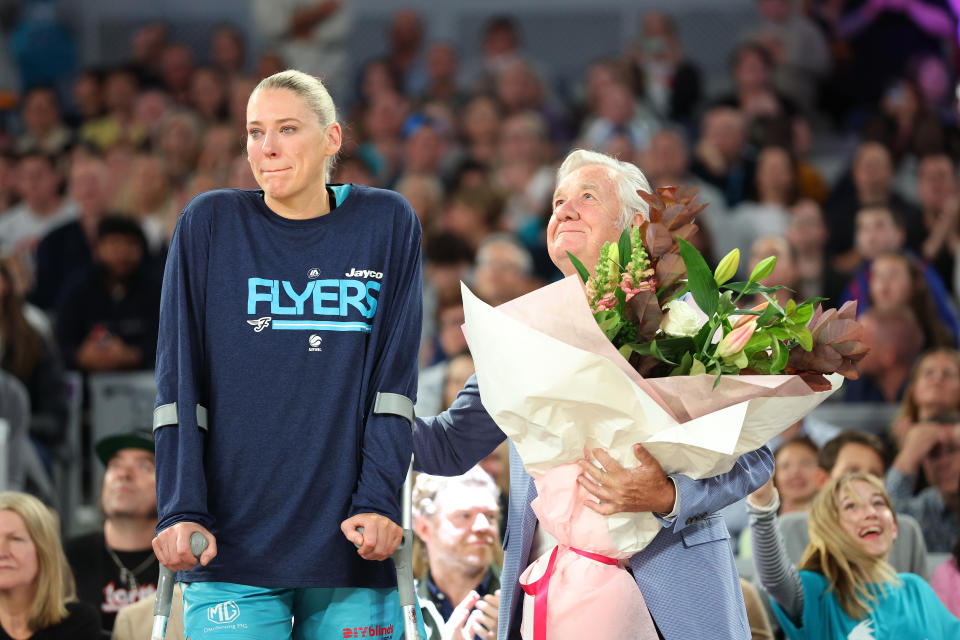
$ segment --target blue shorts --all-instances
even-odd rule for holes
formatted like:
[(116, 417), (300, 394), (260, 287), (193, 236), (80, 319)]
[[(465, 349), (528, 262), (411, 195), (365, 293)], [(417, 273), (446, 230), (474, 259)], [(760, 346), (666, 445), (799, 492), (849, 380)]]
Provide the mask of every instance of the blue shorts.
[[(359, 638), (373, 638), (377, 640), (403, 640), (403, 618), (396, 588), (313, 588), (275, 589), (220, 582), (196, 582), (183, 585), (185, 637), (189, 640), (316, 640)], [(421, 637), (427, 638), (418, 606), (416, 610)]]

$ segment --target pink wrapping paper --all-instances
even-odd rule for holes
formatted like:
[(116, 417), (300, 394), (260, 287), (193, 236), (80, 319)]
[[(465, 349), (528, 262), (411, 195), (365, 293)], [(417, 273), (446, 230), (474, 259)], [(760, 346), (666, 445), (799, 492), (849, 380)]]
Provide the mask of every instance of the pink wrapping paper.
[[(629, 557), (618, 550), (603, 521), (603, 516), (585, 507), (583, 502), (594, 499), (575, 481), (580, 472), (578, 465), (568, 464), (554, 468), (536, 480), (538, 496), (531, 504), (541, 526), (557, 539), (560, 545), (553, 571), (549, 579), (549, 605), (547, 609), (545, 637), (551, 640), (580, 640), (584, 638), (601, 638), (613, 640), (654, 640), (658, 637), (643, 598), (632, 577), (622, 566), (610, 566), (571, 551), (571, 547), (615, 558)], [(551, 552), (547, 552), (531, 564), (520, 577), (520, 585), (530, 585), (542, 577), (548, 565)], [(534, 597), (524, 595), (522, 633), (523, 640), (536, 640), (534, 632)]]

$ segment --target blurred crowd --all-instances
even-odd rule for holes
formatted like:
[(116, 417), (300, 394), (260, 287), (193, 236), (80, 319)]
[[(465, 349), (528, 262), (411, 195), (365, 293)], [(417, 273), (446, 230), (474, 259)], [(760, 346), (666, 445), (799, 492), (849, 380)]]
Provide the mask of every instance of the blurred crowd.
[[(413, 205), (423, 226), (424, 320), (417, 413), (429, 416), (447, 408), (474, 368), (462, 332), (461, 279), (489, 304), (500, 304), (560, 277), (545, 253), (557, 162), (574, 147), (598, 150), (638, 164), (655, 187), (696, 187), (706, 207), (695, 242), (711, 265), (736, 246), (744, 253), (742, 271), (769, 254), (779, 259), (766, 284), (784, 284), (778, 299), (822, 297), (828, 307), (855, 299), (871, 350), (858, 381), (847, 386), (840, 401), (903, 407), (895, 421), (878, 429), (866, 425), (838, 447), (801, 424), (776, 452), (782, 512), (803, 511), (827, 476), (855, 456), (856, 467), (884, 477), (894, 506), (920, 523), (912, 544), (960, 557), (960, 322), (958, 318), (960, 209), (957, 15), (948, 0), (755, 0), (756, 19), (730, 42), (726, 82), (707, 78), (683, 47), (683, 25), (661, 10), (642, 13), (628, 46), (586, 63), (583, 74), (568, 82), (526, 43), (520, 21), (509, 15), (491, 16), (482, 26), (478, 50), (431, 38), (424, 16), (405, 8), (391, 15), (380, 57), (349, 62), (345, 45), (353, 27), (347, 5), (337, 0), (252, 1), (251, 17), (266, 46), (250, 51), (241, 29), (226, 23), (214, 30), (205, 48), (189, 48), (163, 23), (144, 24), (129, 35), (129, 59), (119, 66), (79, 68), (70, 51), (36, 52), (45, 43), (35, 10), (18, 17), (0, 61), (16, 70), (22, 87), (0, 103), (0, 397), (30, 407), (23, 441), (50, 469), (68, 433), (64, 370), (91, 374), (153, 368), (163, 260), (179, 213), (193, 195), (216, 188), (257, 189), (243, 150), (247, 98), (259, 79), (289, 66), (322, 76), (331, 89), (346, 136), (331, 182), (358, 183), (397, 190)], [(480, 600), (494, 592), (496, 553), (480, 554), (466, 574), (431, 566), (423, 584), (445, 620), (471, 589)], [(496, 489), (463, 532), (497, 544), (507, 465), (502, 450), (489, 459)], [(435, 519), (445, 511), (434, 503), (417, 525), (431, 559), (458, 555), (438, 552)], [(955, 558), (947, 592), (957, 614), (960, 585)], [(25, 470), (12, 466), (11, 486), (30, 489)], [(453, 585), (443, 602), (441, 584)]]

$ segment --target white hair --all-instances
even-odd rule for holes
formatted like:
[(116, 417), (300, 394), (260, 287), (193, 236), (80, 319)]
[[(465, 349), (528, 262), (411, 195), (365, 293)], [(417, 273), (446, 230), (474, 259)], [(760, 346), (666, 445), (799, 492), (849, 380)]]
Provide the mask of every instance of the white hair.
[(423, 473), (418, 474), (413, 489), (413, 515), (419, 517), (432, 517), (437, 513), (438, 497), (444, 492), (452, 488), (461, 486), (472, 487), (478, 487), (488, 490), (495, 501), (499, 501), (500, 491), (490, 475), (479, 466), (475, 466), (462, 475), (451, 477), (435, 476)]
[(649, 218), (649, 205), (636, 191), (641, 190), (648, 193), (653, 193), (650, 185), (642, 171), (632, 163), (621, 161), (611, 156), (597, 152), (581, 149), (577, 149), (567, 155), (557, 172), (556, 184), (560, 184), (568, 175), (583, 167), (595, 165), (604, 167), (608, 170), (610, 177), (617, 186), (620, 206), (620, 210), (617, 221), (617, 229), (622, 230), (628, 228), (637, 212), (641, 213), (645, 218)]

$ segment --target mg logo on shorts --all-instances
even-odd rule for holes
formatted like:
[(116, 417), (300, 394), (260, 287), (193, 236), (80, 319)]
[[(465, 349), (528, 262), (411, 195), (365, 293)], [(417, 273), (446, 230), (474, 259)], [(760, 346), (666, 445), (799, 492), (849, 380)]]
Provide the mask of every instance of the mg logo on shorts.
[(230, 623), (236, 620), (240, 614), (238, 605), (231, 600), (216, 605), (207, 609), (207, 617), (210, 622), (216, 624), (223, 624)]

